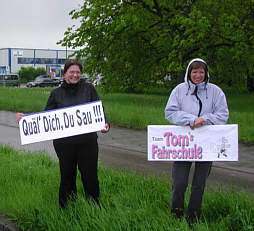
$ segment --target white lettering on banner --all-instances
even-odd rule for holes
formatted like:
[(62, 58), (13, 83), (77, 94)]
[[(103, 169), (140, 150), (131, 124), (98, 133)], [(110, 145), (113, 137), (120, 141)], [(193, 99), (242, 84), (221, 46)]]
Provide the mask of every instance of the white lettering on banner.
[(22, 145), (32, 143), (48, 140), (66, 137), (99, 131), (105, 128), (105, 122), (103, 109), (101, 101), (95, 101), (93, 102), (65, 108), (41, 112), (32, 114), (28, 114), (23, 116), (19, 123), (21, 142)]
[(233, 124), (231, 125), (207, 125), (191, 130), (189, 126), (159, 125), (152, 125), (148, 126), (148, 160), (151, 161), (238, 161), (238, 124)]

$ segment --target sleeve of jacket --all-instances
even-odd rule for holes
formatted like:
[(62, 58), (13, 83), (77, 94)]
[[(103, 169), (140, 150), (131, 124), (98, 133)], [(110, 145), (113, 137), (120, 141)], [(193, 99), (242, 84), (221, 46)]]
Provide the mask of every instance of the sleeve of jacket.
[(229, 112), (227, 103), (225, 95), (221, 89), (217, 87), (213, 94), (213, 100), (212, 104), (213, 112), (211, 113), (207, 113), (202, 115), (203, 118), (207, 120), (206, 124), (209, 125), (221, 125), (226, 124), (229, 117)]
[(55, 91), (51, 91), (51, 92), (46, 105), (44, 110), (47, 111), (45, 110), (49, 110), (56, 109), (57, 107), (55, 99)]
[[(92, 84), (90, 85), (91, 87), (92, 101), (96, 101), (101, 99), (100, 98), (94, 86)], [(104, 106), (103, 107), (104, 114), (105, 122), (109, 124), (108, 120), (105, 113)]]
[(193, 126), (196, 116), (187, 112), (181, 110), (181, 103), (180, 105), (181, 100), (180, 97), (181, 97), (178, 90), (178, 87), (177, 87), (173, 89), (167, 103), (165, 110), (165, 119), (172, 123), (172, 124), (182, 126)]

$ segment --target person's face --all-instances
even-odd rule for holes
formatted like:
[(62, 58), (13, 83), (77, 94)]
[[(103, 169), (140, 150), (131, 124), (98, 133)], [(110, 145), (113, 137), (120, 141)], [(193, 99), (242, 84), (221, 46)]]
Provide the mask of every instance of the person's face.
[(201, 68), (193, 69), (192, 70), (190, 76), (191, 80), (194, 84), (198, 84), (203, 82), (205, 78), (205, 72), (204, 68), (200, 67)]
[(75, 65), (71, 65), (68, 69), (64, 75), (65, 77), (66, 82), (70, 84), (75, 84), (79, 82), (80, 80), (81, 75), (79, 66), (74, 64)]

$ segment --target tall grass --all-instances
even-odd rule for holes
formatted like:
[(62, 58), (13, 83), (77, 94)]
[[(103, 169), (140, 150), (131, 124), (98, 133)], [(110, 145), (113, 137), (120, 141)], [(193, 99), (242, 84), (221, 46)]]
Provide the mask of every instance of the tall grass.
[[(133, 128), (144, 129), (149, 125), (154, 124), (160, 124), (162, 125), (170, 123), (164, 119), (164, 110), (169, 96), (148, 95), (140, 94), (131, 94), (117, 93), (105, 94), (98, 89), (101, 98), (103, 102), (106, 114), (110, 122), (117, 125)], [(0, 110), (20, 111), (27, 113), (36, 112), (44, 110), (46, 102), (52, 88), (37, 88), (33, 89), (25, 88), (0, 88)], [(244, 94), (240, 95), (229, 95), (227, 98), (230, 114), (228, 124), (239, 124), (239, 139), (245, 142), (254, 142), (254, 130), (251, 125), (254, 124), (254, 109), (253, 105), (254, 99), (254, 94)]]
[[(69, 205), (67, 209), (63, 211), (58, 207), (58, 197), (59, 169), (56, 163), (51, 160), (48, 156), (42, 153), (20, 153), (7, 146), (0, 145), (0, 211), (14, 219), (17, 225), (21, 230), (44, 231), (82, 231), (87, 230), (96, 231), (100, 230), (111, 231), (156, 230), (172, 230), (179, 231), (190, 230), (185, 220), (180, 221), (173, 218), (170, 212), (170, 207), (171, 187), (170, 183), (160, 178), (153, 176), (143, 176), (128, 172), (123, 172), (109, 169), (99, 165), (99, 177), (101, 192), (100, 200), (101, 202), (101, 209), (96, 205), (85, 200), (80, 179), (78, 179), (78, 197), (75, 203)], [(220, 230), (227, 231), (254, 230), (254, 198), (245, 193), (234, 190), (230, 191), (223, 191), (219, 188), (214, 189), (209, 189), (205, 194), (203, 206), (203, 216), (200, 221), (192, 228), (197, 231)], [(188, 190), (186, 198), (190, 197)]]
[(45, 106), (51, 90), (53, 89), (51, 88), (38, 88), (34, 89), (26, 88), (14, 88), (0, 87), (0, 109), (3, 110), (7, 110), (16, 112), (21, 111), (19, 112), (29, 113), (36, 112), (44, 110)]

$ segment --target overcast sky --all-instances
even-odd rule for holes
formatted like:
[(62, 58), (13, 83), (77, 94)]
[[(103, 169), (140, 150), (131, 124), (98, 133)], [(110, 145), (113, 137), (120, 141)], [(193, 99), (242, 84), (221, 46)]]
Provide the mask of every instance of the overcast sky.
[(57, 49), (66, 49), (56, 44), (56, 42), (62, 39), (67, 28), (74, 24), (78, 24), (78, 21), (72, 20), (69, 14), (70, 11), (74, 9), (78, 9), (84, 0), (0, 0), (0, 26), (1, 24), (0, 33), (0, 48), (34, 48)]

